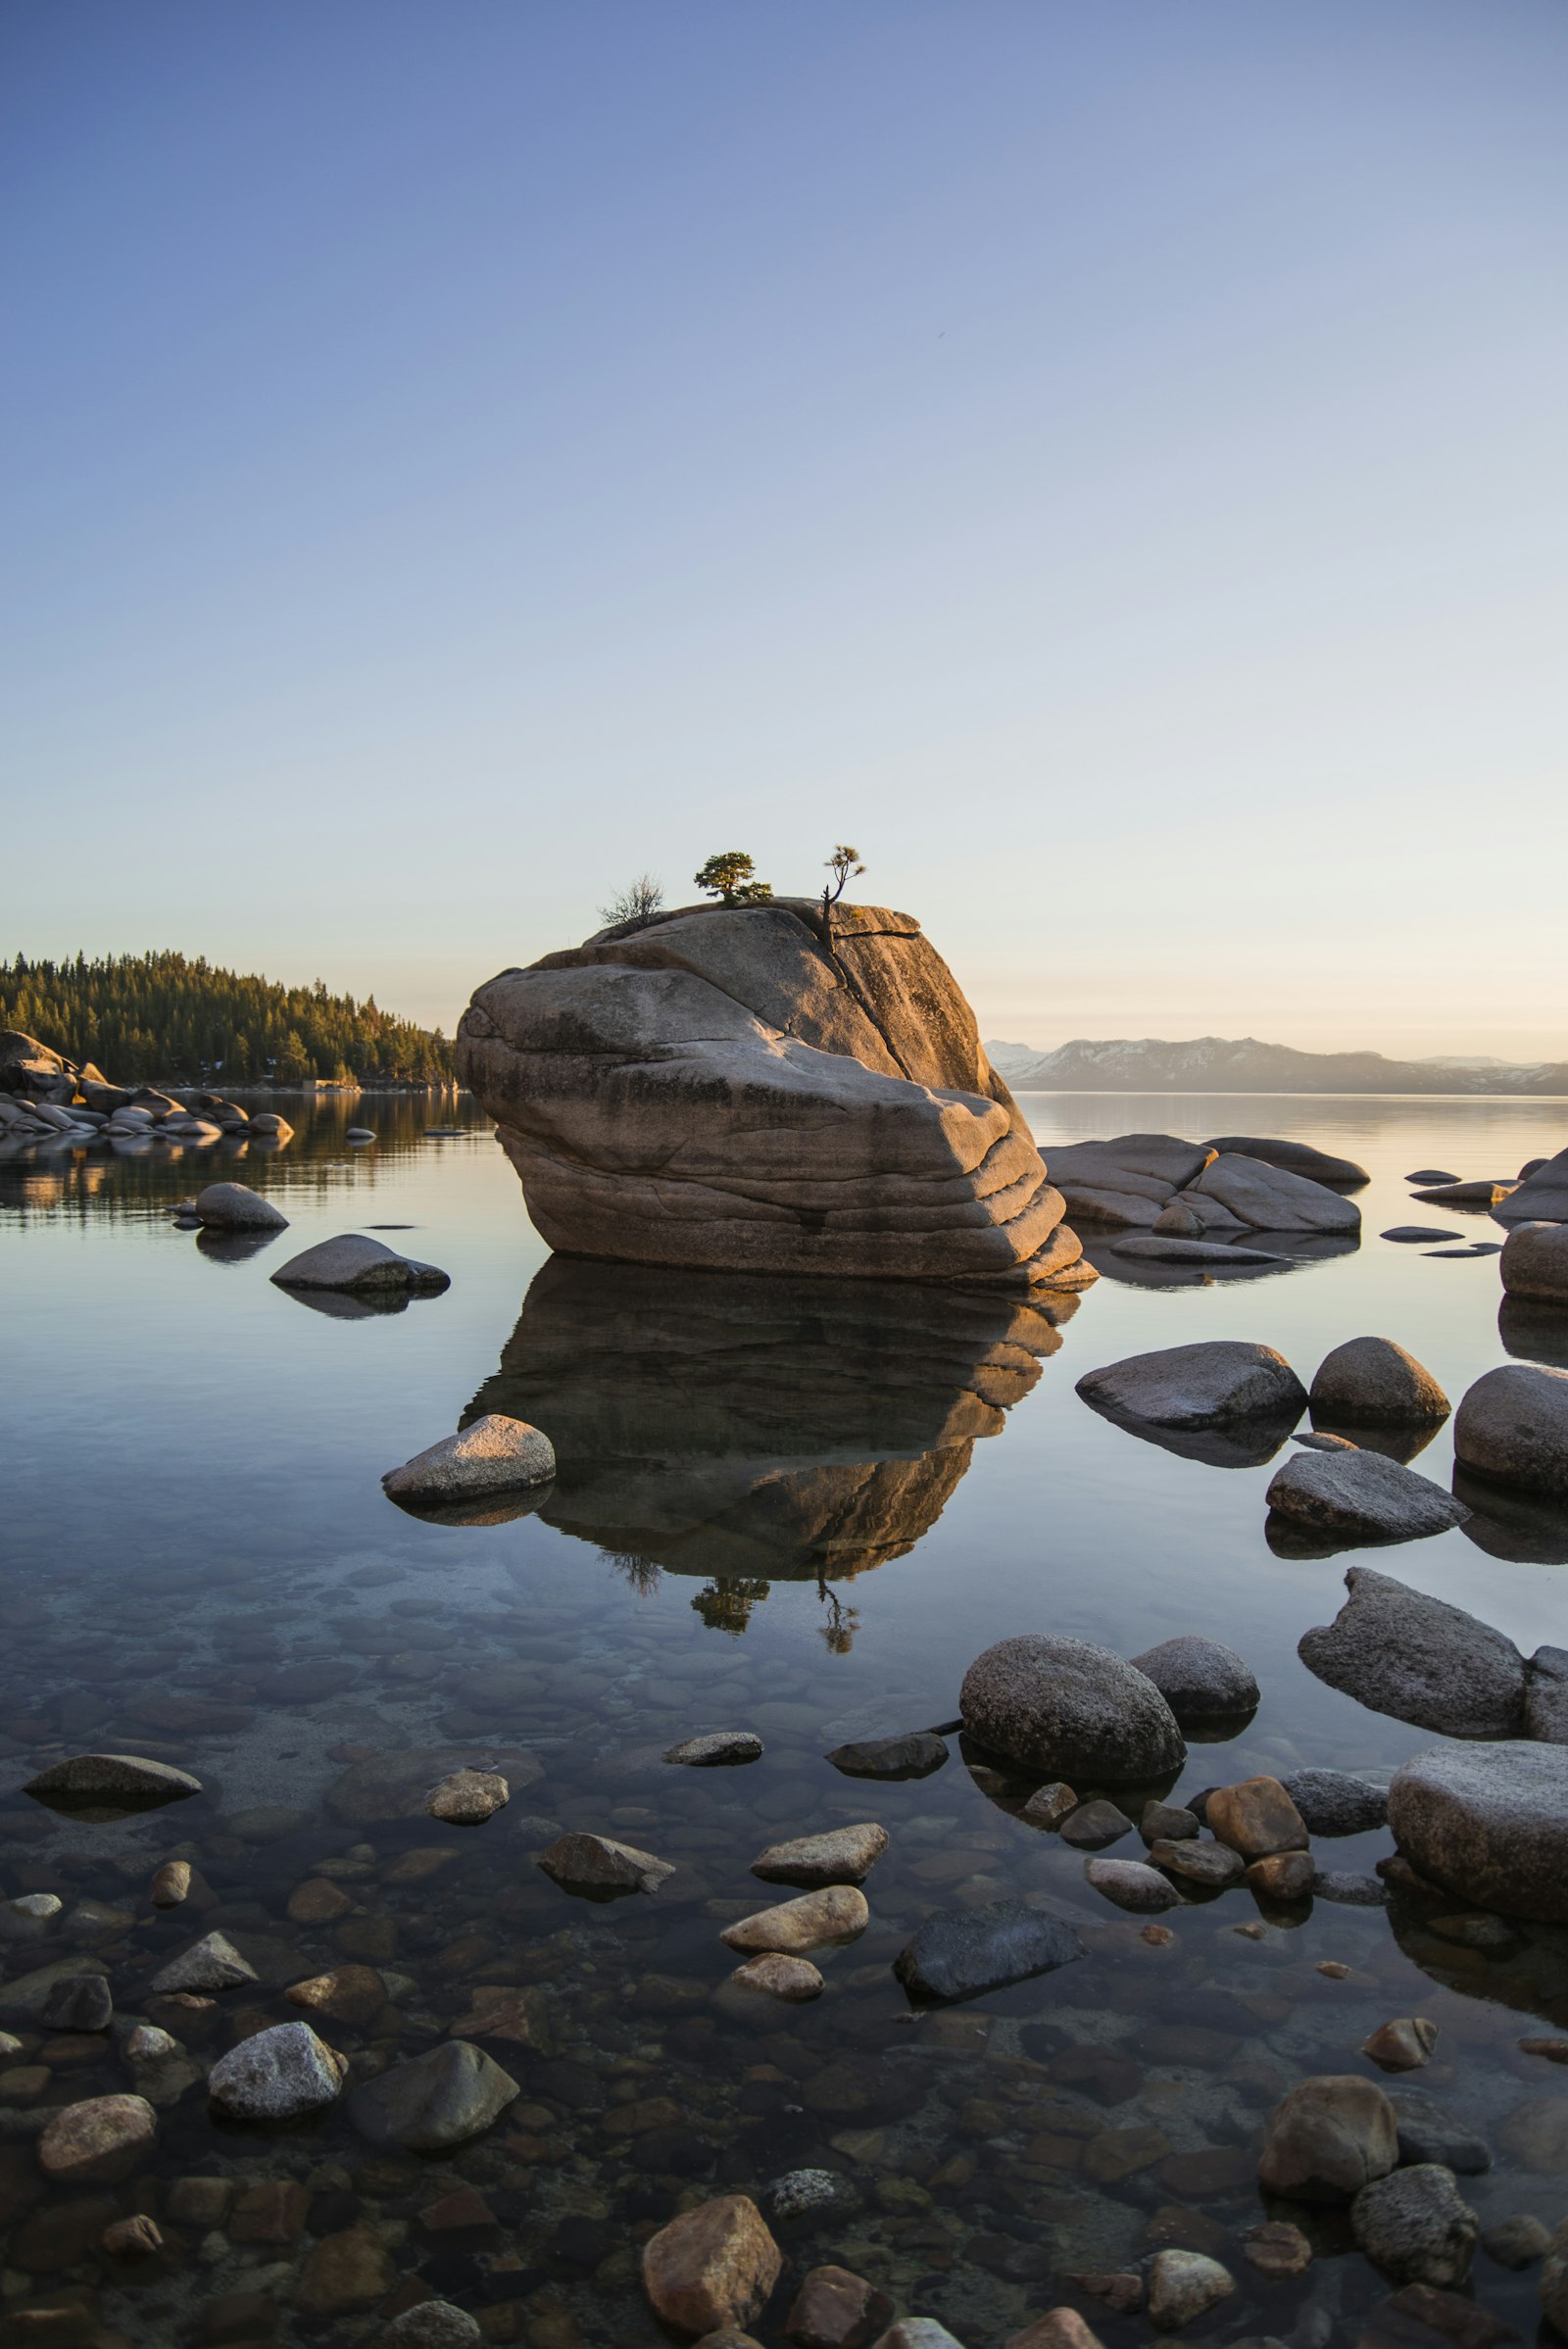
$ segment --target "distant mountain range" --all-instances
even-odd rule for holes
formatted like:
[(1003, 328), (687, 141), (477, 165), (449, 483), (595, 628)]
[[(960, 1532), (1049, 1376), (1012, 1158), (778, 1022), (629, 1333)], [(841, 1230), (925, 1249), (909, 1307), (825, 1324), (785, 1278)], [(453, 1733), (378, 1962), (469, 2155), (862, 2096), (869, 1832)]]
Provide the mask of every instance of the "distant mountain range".
[(1394, 1059), (1373, 1052), (1312, 1052), (1254, 1040), (1206, 1037), (1189, 1041), (1075, 1039), (1048, 1052), (1001, 1040), (985, 1044), (993, 1064), (1012, 1090), (1229, 1092), (1234, 1093), (1354, 1093), (1568, 1096), (1568, 1061), (1517, 1065), (1490, 1056), (1458, 1056), (1412, 1060)]

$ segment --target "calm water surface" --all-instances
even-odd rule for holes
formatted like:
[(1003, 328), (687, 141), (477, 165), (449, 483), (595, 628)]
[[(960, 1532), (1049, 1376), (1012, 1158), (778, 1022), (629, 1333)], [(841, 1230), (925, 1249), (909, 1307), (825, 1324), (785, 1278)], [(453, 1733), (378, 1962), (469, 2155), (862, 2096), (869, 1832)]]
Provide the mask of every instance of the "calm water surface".
[[(1444, 2034), (1418, 2085), (1492, 2139), (1494, 2166), (1463, 2186), (1485, 2221), (1525, 2209), (1555, 2222), (1564, 2191), (1514, 2110), (1568, 2091), (1516, 2038), (1568, 2023), (1568, 1936), (1531, 1933), (1488, 1958), (1433, 1934), (1418, 1915), (1319, 1902), (1245, 1938), (1248, 1893), (1183, 1908), (1163, 1948), (1090, 1893), (1079, 1856), (1015, 1816), (1026, 1792), (963, 1756), (917, 1784), (849, 1782), (820, 1758), (841, 1738), (949, 1720), (963, 1668), (991, 1640), (1025, 1630), (1074, 1633), (1130, 1653), (1185, 1631), (1241, 1648), (1264, 1689), (1256, 1718), (1228, 1744), (1194, 1746), (1181, 1790), (1311, 1762), (1385, 1771), (1433, 1739), (1316, 1684), (1295, 1643), (1339, 1606), (1347, 1558), (1284, 1559), (1264, 1540), (1266, 1465), (1214, 1467), (1128, 1436), (1079, 1403), (1074, 1379), (1129, 1351), (1208, 1337), (1265, 1340), (1307, 1379), (1330, 1346), (1367, 1331), (1397, 1338), (1457, 1396), (1510, 1355), (1568, 1362), (1568, 1326), (1500, 1314), (1496, 1257), (1442, 1259), (1377, 1237), (1401, 1220), (1500, 1239), (1491, 1220), (1411, 1207), (1403, 1175), (1419, 1165), (1498, 1178), (1564, 1144), (1568, 1110), (1554, 1102), (1049, 1095), (1023, 1101), (1042, 1145), (1127, 1130), (1289, 1133), (1367, 1164), (1360, 1248), (1257, 1279), (1102, 1282), (1048, 1320), (961, 1295), (663, 1275), (550, 1260), (483, 1119), (403, 1101), (299, 1110), (291, 1146), (226, 1167), (278, 1201), (291, 1227), (260, 1248), (211, 1247), (172, 1228), (169, 1206), (225, 1168), (211, 1155), (51, 1156), (0, 1165), (0, 1266), (8, 1430), (0, 1694), (0, 1891), (61, 1893), (60, 1927), (0, 1956), (7, 1979), (86, 1950), (109, 1966), (119, 2017), (155, 2015), (204, 2063), (259, 2023), (292, 2018), (285, 1985), (350, 1960), (382, 1970), (387, 2004), (364, 2026), (319, 2025), (365, 2077), (442, 2038), (486, 1984), (530, 1986), (533, 2045), (486, 2037), (522, 2096), (490, 2133), (438, 2159), (372, 2150), (339, 2105), (317, 2124), (265, 2136), (214, 2123), (194, 2071), (137, 2081), (113, 2047), (0, 2009), (22, 2045), (0, 2067), (0, 2210), (8, 2310), (68, 2304), (131, 2342), (352, 2340), (373, 2310), (436, 2290), (533, 2349), (661, 2338), (636, 2285), (637, 2245), (682, 2203), (812, 2166), (843, 2181), (835, 2206), (776, 2227), (790, 2266), (760, 2332), (777, 2340), (792, 2274), (837, 2258), (982, 2349), (1065, 2297), (1114, 2345), (1147, 2337), (1065, 2281), (1178, 2242), (1217, 2252), (1241, 2286), (1194, 2334), (1354, 2338), (1388, 2288), (1320, 2214), (1320, 2258), (1295, 2283), (1264, 2284), (1244, 2258), (1261, 2124), (1282, 2090), (1308, 2072), (1366, 2072), (1360, 2040), (1391, 2015), (1430, 2014)], [(731, 2013), (720, 1926), (767, 1901), (748, 1863), (777, 1836), (867, 1818), (889, 1828), (865, 1938), (821, 1960), (831, 1987), (812, 2007)], [(1082, 1922), (1087, 1957), (1054, 1976), (943, 2014), (912, 2017), (889, 1962), (925, 1914), (1041, 1891)], [(1461, 1531), (1376, 1554), (1378, 1568), (1473, 1609), (1527, 1648), (1564, 1638), (1568, 1525), (1494, 1507)], [(425, 1524), (386, 1502), (382, 1472), (481, 1409), (514, 1410), (553, 1436), (562, 1474), (537, 1510), (490, 1525)], [(159, 2153), (146, 2177), (72, 2195), (42, 2191), (30, 2142), (48, 2106), (138, 2084), (161, 2097)], [(387, 1315), (320, 1311), (270, 1286), (271, 1268), (343, 1229), (376, 1230), (453, 1275), (449, 1293)], [(149, 1752), (195, 1770), (202, 1797), (128, 1821), (63, 1821), (18, 1791), (42, 1761), (99, 1747)], [(367, 1757), (428, 1747), (455, 1763), (511, 1753), (512, 1805), (478, 1832), (395, 1816), (363, 1787)], [(597, 1906), (561, 1892), (532, 1862), (563, 1827), (614, 1833), (678, 1864), (659, 1894)], [(180, 2023), (150, 1997), (156, 1967), (217, 1925), (261, 1977)], [(755, 1726), (768, 1750), (748, 1770), (685, 1772), (658, 1760), (677, 1736)], [(102, 2227), (135, 2208), (159, 2214), (167, 2249), (134, 2267), (100, 2254)], [(227, 2177), (243, 2199), (219, 2227), (179, 2223), (175, 2179)], [(1533, 2333), (1535, 2282), (1480, 2259), (1476, 2297)], [(152, 1912), (146, 1879), (172, 1854), (197, 1864), (192, 1904)], [(1381, 1835), (1320, 1846), (1323, 1863), (1364, 1873), (1392, 1846)], [(334, 1883), (352, 1905), (320, 1923), (290, 1912), (305, 1883)], [(284, 2220), (240, 2217), (274, 2180), (301, 2184)], [(1445, 1430), (1416, 1464), (1446, 1484), (1452, 1451)], [(373, 1150), (343, 1142), (351, 1115), (378, 1128)]]

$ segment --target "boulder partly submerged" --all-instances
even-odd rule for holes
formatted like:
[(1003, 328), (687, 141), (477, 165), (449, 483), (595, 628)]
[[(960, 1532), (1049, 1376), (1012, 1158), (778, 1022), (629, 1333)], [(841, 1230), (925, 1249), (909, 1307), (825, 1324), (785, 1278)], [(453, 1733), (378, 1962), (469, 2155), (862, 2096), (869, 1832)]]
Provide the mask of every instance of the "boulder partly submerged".
[(1354, 1161), (1324, 1151), (1312, 1145), (1278, 1137), (1231, 1136), (1211, 1138), (1205, 1148), (1216, 1155), (1240, 1155), (1306, 1178), (1318, 1184), (1332, 1188), (1356, 1188), (1370, 1181), (1369, 1171)]
[(454, 1504), (546, 1485), (556, 1472), (555, 1452), (549, 1439), (530, 1423), (490, 1412), (474, 1420), (457, 1434), (439, 1441), (381, 1478), (388, 1497), (419, 1508)]
[(1392, 1542), (1426, 1538), (1465, 1523), (1472, 1511), (1442, 1487), (1375, 1451), (1351, 1447), (1327, 1451), (1312, 1449), (1294, 1454), (1279, 1468), (1266, 1491), (1268, 1508), (1296, 1525), (1350, 1542)]
[(1255, 1420), (1280, 1420), (1294, 1424), (1307, 1402), (1306, 1392), (1284, 1356), (1270, 1346), (1250, 1342), (1221, 1340), (1193, 1343), (1135, 1355), (1087, 1373), (1076, 1382), (1076, 1392), (1094, 1407), (1108, 1415), (1176, 1430), (1201, 1431)]
[(416, 1294), (438, 1294), (450, 1286), (450, 1276), (435, 1266), (404, 1256), (368, 1235), (349, 1233), (331, 1236), (300, 1253), (271, 1275), (272, 1284), (286, 1289), (341, 1291), (404, 1291)]
[(187, 1771), (148, 1757), (112, 1753), (73, 1755), (49, 1766), (26, 1783), (23, 1791), (57, 1808), (102, 1801), (150, 1806), (184, 1799), (202, 1791), (201, 1782)]
[(459, 1025), (458, 1063), (520, 1176), (531, 1219), (552, 1248), (576, 1255), (727, 1270), (1074, 1288), (1093, 1280), (1023, 1117), (984, 1052), (970, 1006), (913, 918), (882, 907), (837, 905), (827, 921), (811, 900), (685, 908), (611, 929), (482, 985)]
[(1568, 1148), (1539, 1165), (1495, 1205), (1494, 1212), (1497, 1221), (1511, 1226), (1537, 1220), (1557, 1223), (1568, 1222)]
[(1504, 1290), (1509, 1296), (1550, 1304), (1568, 1304), (1568, 1222), (1539, 1220), (1513, 1226), (1500, 1251), (1499, 1268)]
[(1483, 1374), (1466, 1393), (1454, 1420), (1455, 1461), (1476, 1476), (1556, 1496), (1568, 1496), (1568, 1371), (1523, 1363), (1511, 1363)]
[(1185, 1759), (1186, 1746), (1172, 1709), (1152, 1679), (1110, 1650), (1070, 1637), (1024, 1634), (993, 1644), (968, 1668), (957, 1705), (967, 1733), (991, 1751), (1034, 1771), (1061, 1777), (1074, 1784), (1130, 1785), (1168, 1778)]
[(1401, 1850), (1422, 1876), (1474, 1906), (1551, 1924), (1568, 1925), (1568, 1746), (1511, 1741), (1466, 1749), (1445, 1744), (1417, 1754), (1395, 1773), (1389, 1791), (1389, 1822)]
[[(1489, 1739), (1518, 1737), (1524, 1723), (1526, 1666), (1519, 1649), (1499, 1632), (1467, 1612), (1368, 1568), (1351, 1567), (1345, 1578), (1349, 1595), (1333, 1624), (1310, 1629), (1298, 1643), (1300, 1658), (1317, 1678), (1371, 1709), (1455, 1738)], [(1323, 1456), (1358, 1458), (1359, 1454)]]

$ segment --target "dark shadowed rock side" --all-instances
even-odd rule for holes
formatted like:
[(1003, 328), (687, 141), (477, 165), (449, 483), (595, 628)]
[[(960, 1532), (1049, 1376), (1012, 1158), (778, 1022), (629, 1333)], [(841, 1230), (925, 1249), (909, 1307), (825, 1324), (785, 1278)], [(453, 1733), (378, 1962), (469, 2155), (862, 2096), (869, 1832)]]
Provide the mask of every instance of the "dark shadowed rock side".
[(493, 1411), (548, 1425), (557, 1456), (557, 1478), (539, 1513), (547, 1522), (626, 1561), (697, 1575), (785, 1580), (850, 1576), (906, 1553), (934, 1523), (967, 1468), (974, 1439), (1000, 1433), (1007, 1408), (1030, 1391), (1078, 1299), (1046, 1293), (1034, 1300), (962, 1288), (897, 1283), (833, 1283), (613, 1265), (555, 1256), (536, 1275), (499, 1367), (463, 1414), (464, 1424)]
[(973, 1015), (955, 979), (910, 916), (884, 908), (836, 906), (827, 929), (811, 901), (780, 901), (762, 906), (685, 908), (610, 930), (481, 986), (458, 1027), (459, 1071), (497, 1125), (538, 1229), (555, 1249), (589, 1257), (743, 1271), (1075, 1288), (1094, 1279), (1024, 1121), (982, 1049)]

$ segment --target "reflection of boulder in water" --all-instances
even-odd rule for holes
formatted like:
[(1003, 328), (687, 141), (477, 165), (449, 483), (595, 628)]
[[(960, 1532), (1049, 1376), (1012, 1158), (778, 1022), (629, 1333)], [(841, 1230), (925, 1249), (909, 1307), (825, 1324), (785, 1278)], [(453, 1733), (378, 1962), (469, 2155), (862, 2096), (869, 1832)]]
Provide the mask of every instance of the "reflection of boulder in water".
[(1553, 1368), (1568, 1369), (1568, 1306), (1505, 1295), (1498, 1308), (1498, 1332), (1502, 1344), (1509, 1356)]
[(1451, 1925), (1455, 1918), (1478, 1915), (1471, 1905), (1434, 1889), (1417, 1895), (1396, 1895), (1385, 1913), (1401, 1953), (1437, 1983), (1465, 1997), (1557, 2023), (1568, 2008), (1568, 1928), (1511, 1917), (1483, 1921), (1506, 1929), (1506, 1936), (1491, 1947), (1469, 1946), (1433, 1930), (1431, 1919), (1439, 1915)]
[(1324, 1414), (1314, 1409), (1310, 1415), (1313, 1432), (1342, 1437), (1359, 1449), (1375, 1452), (1400, 1465), (1407, 1465), (1429, 1445), (1444, 1424), (1442, 1420), (1409, 1424), (1377, 1424), (1359, 1423), (1332, 1414)]
[(536, 1275), (501, 1362), (463, 1417), (498, 1410), (544, 1427), (557, 1450), (558, 1475), (539, 1514), (548, 1522), (605, 1550), (692, 1575), (760, 1581), (847, 1577), (908, 1551), (934, 1522), (966, 1470), (973, 1439), (1000, 1432), (1006, 1409), (1031, 1389), (1077, 1298), (1056, 1295), (1027, 1300), (961, 1289), (900, 1283), (829, 1282), (619, 1265), (556, 1256)]
[(1455, 1466), (1451, 1480), (1453, 1494), (1473, 1510), (1461, 1529), (1466, 1538), (1491, 1555), (1518, 1563), (1568, 1564), (1568, 1502), (1504, 1489)]

